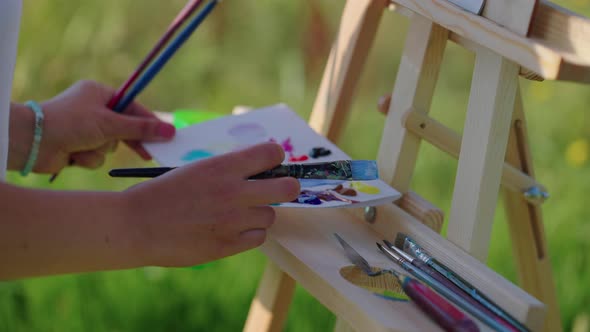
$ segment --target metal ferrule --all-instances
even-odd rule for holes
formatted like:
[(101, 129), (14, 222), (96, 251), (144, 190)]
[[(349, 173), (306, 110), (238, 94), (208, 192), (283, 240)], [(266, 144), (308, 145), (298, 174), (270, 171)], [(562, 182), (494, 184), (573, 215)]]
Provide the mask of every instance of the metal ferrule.
[(427, 254), (423, 248), (422, 248), (410, 238), (406, 237), (404, 241), (403, 250), (406, 252), (410, 252), (413, 256), (427, 264), (432, 260), (432, 257)]

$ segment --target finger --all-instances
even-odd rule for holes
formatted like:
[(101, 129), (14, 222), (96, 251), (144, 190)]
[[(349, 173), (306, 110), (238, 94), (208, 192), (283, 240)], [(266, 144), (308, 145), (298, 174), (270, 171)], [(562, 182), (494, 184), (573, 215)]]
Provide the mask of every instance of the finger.
[(103, 115), (103, 120), (101, 128), (105, 135), (108, 139), (121, 140), (154, 141), (164, 141), (172, 139), (175, 135), (176, 131), (175, 127), (171, 124), (162, 121), (156, 118), (128, 115), (111, 112), (105, 112)]
[(124, 112), (126, 115), (130, 115), (140, 117), (152, 118), (157, 119), (157, 116), (147, 108), (141, 104), (135, 101), (133, 101)]
[(232, 233), (234, 236), (250, 229), (265, 229), (272, 226), (276, 217), (276, 212), (272, 207), (266, 206), (260, 206), (258, 207), (253, 207), (246, 209), (243, 215), (238, 218), (234, 217), (229, 221), (228, 232)]
[(218, 244), (220, 245), (218, 252), (218, 257), (225, 257), (234, 255), (260, 246), (265, 242), (267, 233), (266, 229), (262, 228), (263, 229), (250, 229), (242, 232), (234, 238), (225, 240)]
[(242, 232), (240, 235), (238, 243), (237, 241), (236, 250), (240, 252), (256, 248), (262, 245), (266, 241), (267, 231), (266, 229), (252, 229)]
[(116, 146), (116, 141), (113, 141), (106, 143), (99, 147), (93, 150), (95, 152), (103, 154), (103, 155), (112, 151), (113, 151), (114, 146)]
[(289, 202), (294, 200), (300, 195), (300, 184), (297, 179), (289, 177), (281, 178), (249, 181), (242, 187), (241, 198), (249, 205), (265, 205), (277, 203)]
[(110, 147), (111, 148), (107, 151), (110, 152), (114, 152), (116, 151), (118, 147), (119, 141), (112, 141)]
[(101, 167), (105, 161), (105, 157), (104, 153), (93, 151), (88, 151), (84, 152), (79, 152), (71, 155), (71, 159), (74, 160), (76, 165), (79, 166), (90, 169), (95, 169)]
[(152, 159), (152, 157), (142, 145), (140, 141), (134, 141), (126, 140), (125, 142), (127, 146), (131, 149), (143, 159), (143, 160), (148, 161)]
[(280, 164), (284, 159), (284, 152), (280, 145), (273, 143), (262, 143), (245, 148), (241, 150), (232, 152), (202, 161), (203, 164), (214, 169), (223, 174), (236, 174), (243, 178), (246, 178), (253, 175), (270, 169)]

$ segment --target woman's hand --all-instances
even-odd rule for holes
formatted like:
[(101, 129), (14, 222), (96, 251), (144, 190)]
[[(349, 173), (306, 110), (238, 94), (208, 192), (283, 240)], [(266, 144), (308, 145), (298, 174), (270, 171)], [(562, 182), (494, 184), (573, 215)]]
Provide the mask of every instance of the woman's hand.
[[(116, 90), (91, 81), (82, 81), (75, 84), (61, 94), (47, 101), (40, 103), (45, 114), (44, 131), (37, 161), (33, 169), (36, 173), (56, 173), (69, 164), (70, 159), (74, 161), (76, 165), (93, 169), (101, 166), (104, 162), (106, 154), (116, 148), (118, 141), (123, 140), (145, 160), (152, 158), (141, 146), (140, 141), (158, 141), (171, 139), (175, 133), (174, 126), (158, 120), (154, 114), (138, 103), (132, 103), (123, 114), (114, 113), (105, 106)], [(23, 105), (14, 105), (11, 114), (9, 168), (17, 170), (22, 169), (28, 156), (33, 138), (34, 114)]]
[(292, 201), (299, 195), (300, 189), (299, 182), (293, 178), (281, 178), (250, 181), (248, 177), (279, 165), (284, 159), (284, 152), (279, 145), (272, 143), (266, 143), (203, 160), (171, 171), (157, 178), (143, 182), (124, 192), (127, 218), (132, 229), (140, 230), (145, 243), (141, 247), (145, 253), (147, 265), (171, 266), (188, 266), (207, 262), (235, 254), (261, 245), (265, 240), (267, 230), (274, 222), (275, 212), (268, 204)]

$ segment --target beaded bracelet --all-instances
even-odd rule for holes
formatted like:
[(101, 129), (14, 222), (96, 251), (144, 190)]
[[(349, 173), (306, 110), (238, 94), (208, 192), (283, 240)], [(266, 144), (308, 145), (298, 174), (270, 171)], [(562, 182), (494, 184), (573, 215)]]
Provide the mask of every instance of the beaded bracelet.
[(28, 175), (32, 170), (37, 160), (40, 144), (43, 132), (44, 115), (41, 106), (37, 102), (33, 101), (28, 101), (24, 104), (27, 106), (35, 113), (35, 120), (34, 137), (29, 157), (22, 171), (20, 172), (22, 176)]

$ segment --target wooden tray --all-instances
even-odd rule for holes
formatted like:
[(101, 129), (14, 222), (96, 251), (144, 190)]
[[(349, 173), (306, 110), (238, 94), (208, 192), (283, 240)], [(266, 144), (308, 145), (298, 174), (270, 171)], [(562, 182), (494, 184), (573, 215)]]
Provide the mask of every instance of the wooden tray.
[[(396, 302), (379, 297), (349, 282), (340, 275), (340, 269), (351, 265), (333, 234), (338, 233), (375, 267), (392, 268), (394, 263), (390, 261), (378, 251), (375, 243), (383, 238), (360, 218), (351, 213), (352, 209), (279, 209), (277, 220), (271, 229), (268, 239), (262, 247), (263, 252), (337, 316), (345, 320), (358, 331), (435, 331), (439, 328), (433, 323), (411, 302)], [(392, 223), (394, 230), (388, 240), (393, 241), (398, 230), (411, 236), (440, 260), (459, 273), (518, 319), (535, 331), (540, 327), (545, 313), (546, 306), (453, 245), (396, 206), (392, 205), (380, 207), (379, 213), (389, 212), (396, 215)], [(487, 326), (480, 324), (482, 331), (487, 330)]]

